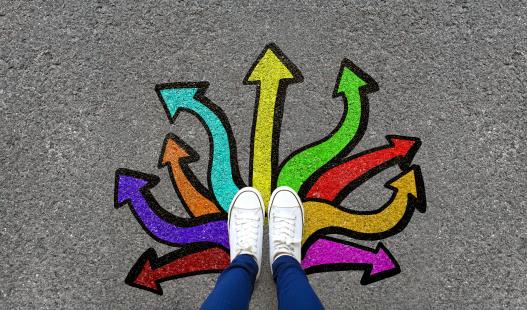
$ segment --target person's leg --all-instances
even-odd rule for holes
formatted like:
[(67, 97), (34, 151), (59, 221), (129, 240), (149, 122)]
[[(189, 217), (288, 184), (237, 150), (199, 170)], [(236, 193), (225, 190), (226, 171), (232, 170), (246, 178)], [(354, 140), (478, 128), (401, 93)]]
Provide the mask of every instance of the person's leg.
[(269, 219), (269, 234), (270, 260), (273, 273), (273, 277), (277, 286), (278, 304), (280, 309), (286, 309), (290, 310), (299, 309), (304, 310), (319, 309), (323, 309), (321, 302), (309, 284), (307, 277), (300, 265), (301, 255), (301, 244), (304, 221), (304, 215), (302, 202), (295, 191), (288, 187), (279, 187), (273, 193), (270, 200), (268, 213)]
[(293, 256), (283, 255), (275, 259), (272, 265), (273, 277), (276, 284), (279, 309), (286, 309), (291, 310), (300, 309), (305, 310), (324, 309), (320, 300), (310, 285), (306, 275), (299, 263)]
[(249, 304), (258, 271), (258, 266), (254, 258), (251, 255), (243, 254), (236, 257), (225, 271), (222, 272), (218, 279), (215, 287), (211, 293), (207, 298), (201, 307), (202, 310), (215, 309), (248, 309)]
[(256, 189), (247, 187), (240, 190), (234, 197), (229, 210), (228, 219), (228, 229), (231, 264), (219, 277), (214, 289), (202, 305), (201, 309), (248, 309), (255, 282), (258, 277), (261, 263), (263, 235), (264, 211), (264, 205), (261, 196)]

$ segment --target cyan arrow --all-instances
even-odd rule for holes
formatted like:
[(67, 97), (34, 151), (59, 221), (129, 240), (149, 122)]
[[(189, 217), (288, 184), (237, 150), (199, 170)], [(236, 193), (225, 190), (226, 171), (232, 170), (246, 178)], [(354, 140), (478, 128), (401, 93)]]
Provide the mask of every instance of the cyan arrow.
[(223, 111), (216, 105), (206, 98), (204, 94), (208, 86), (208, 82), (198, 82), (194, 83), (174, 83), (157, 85), (156, 90), (171, 123), (176, 119), (180, 111), (186, 111), (191, 113), (197, 117), (202, 123), (209, 133), (211, 144), (211, 150), (209, 168), (208, 180), (210, 188), (214, 194), (217, 201), (224, 210), (228, 211), (232, 199), (236, 193), (243, 185), (239, 174), (236, 156), (236, 144), (227, 118)]
[(192, 243), (199, 242), (215, 243), (229, 249), (227, 226), (227, 221), (223, 215), (208, 215), (197, 218), (181, 218), (173, 215), (162, 208), (156, 200), (150, 191), (160, 180), (157, 176), (145, 174), (139, 172), (126, 169), (117, 169), (115, 177), (115, 194), (114, 201), (116, 209), (128, 203), (132, 212), (145, 231), (156, 240), (170, 245), (181, 246)]

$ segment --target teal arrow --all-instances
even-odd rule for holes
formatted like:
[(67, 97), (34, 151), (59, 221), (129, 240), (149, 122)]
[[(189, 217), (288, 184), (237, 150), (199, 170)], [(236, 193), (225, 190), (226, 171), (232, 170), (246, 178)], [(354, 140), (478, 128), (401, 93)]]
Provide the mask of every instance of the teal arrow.
[(180, 111), (185, 111), (191, 113), (197, 117), (208, 131), (211, 149), (208, 178), (209, 186), (220, 206), (226, 211), (228, 211), (232, 199), (238, 190), (244, 185), (239, 175), (238, 166), (236, 158), (236, 144), (227, 118), (223, 111), (216, 105), (206, 98), (204, 94), (208, 86), (208, 82), (197, 82), (195, 83), (175, 83), (156, 85), (156, 91), (164, 107), (170, 122), (173, 123)]
[(337, 127), (325, 138), (299, 149), (288, 157), (281, 166), (277, 182), (278, 186), (288, 186), (299, 192), (302, 185), (307, 181), (309, 177), (326, 164), (337, 157), (344, 155), (351, 150), (360, 139), (366, 128), (367, 118), (367, 93), (377, 90), (377, 85), (375, 81), (349, 60), (343, 59), (335, 87), (333, 97), (343, 97), (345, 106), (343, 115)]

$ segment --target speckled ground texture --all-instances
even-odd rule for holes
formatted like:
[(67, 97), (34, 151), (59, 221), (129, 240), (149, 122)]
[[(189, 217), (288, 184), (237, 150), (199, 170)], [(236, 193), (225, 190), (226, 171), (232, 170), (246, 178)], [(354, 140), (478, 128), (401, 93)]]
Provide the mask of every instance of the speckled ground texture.
[[(159, 175), (162, 180), (154, 193), (161, 203), (176, 214), (183, 214), (165, 170), (156, 168), (164, 134), (173, 131), (198, 150), (202, 159), (190, 167), (204, 180), (208, 157), (208, 141), (204, 128), (190, 115), (181, 115), (176, 125), (169, 124), (153, 89), (156, 83), (205, 79), (212, 83), (206, 95), (223, 108), (230, 120), (238, 145), (240, 169), (247, 180), (250, 136), (255, 87), (242, 85), (243, 77), (266, 43), (275, 42), (302, 71), (306, 81), (288, 88), (280, 146), (280, 158), (330, 132), (342, 114), (342, 101), (330, 98), (341, 58), (348, 57), (378, 81), (381, 90), (370, 95), (369, 127), (357, 151), (384, 144), (384, 134), (398, 134), (421, 137), (423, 144), (413, 162), (422, 166), (429, 208), (425, 214), (416, 213), (405, 231), (385, 241), (402, 266), (400, 275), (364, 287), (359, 284), (362, 272), (354, 271), (315, 274), (308, 277), (327, 309), (520, 309), (527, 306), (527, 173), (526, 132), (527, 104), (527, 4), (523, 1), (306, 1), (302, 3), (177, 1), (0, 1), (0, 165), (0, 309), (196, 309), (214, 286), (217, 275), (203, 275), (163, 283), (163, 297), (125, 285), (124, 279), (133, 263), (150, 246), (162, 255), (172, 249), (159, 244), (144, 233), (128, 209), (113, 209), (114, 171), (121, 166)], [(372, 179), (345, 201), (359, 209), (377, 208), (391, 193), (381, 185), (398, 171), (394, 168)], [(253, 296), (251, 309), (275, 309), (275, 292), (265, 251), (264, 270)]]

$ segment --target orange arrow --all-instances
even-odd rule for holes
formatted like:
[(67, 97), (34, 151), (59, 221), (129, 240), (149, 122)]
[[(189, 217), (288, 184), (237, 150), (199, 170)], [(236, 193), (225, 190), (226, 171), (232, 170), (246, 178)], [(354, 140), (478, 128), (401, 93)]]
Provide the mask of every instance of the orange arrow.
[(197, 217), (203, 215), (220, 212), (220, 210), (213, 201), (212, 195), (199, 181), (189, 168), (188, 163), (199, 160), (199, 155), (176, 135), (169, 133), (166, 137), (163, 146), (159, 163), (159, 168), (169, 165), (170, 167), (169, 172), (174, 189), (182, 202), (189, 215)]

